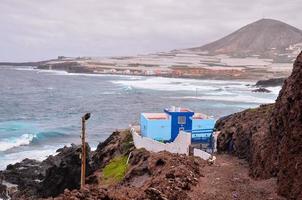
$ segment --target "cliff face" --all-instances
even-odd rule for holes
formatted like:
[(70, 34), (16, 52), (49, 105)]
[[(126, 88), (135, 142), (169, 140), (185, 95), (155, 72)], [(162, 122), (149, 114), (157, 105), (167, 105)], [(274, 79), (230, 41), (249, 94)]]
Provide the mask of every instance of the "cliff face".
[(217, 121), (216, 128), (221, 131), (221, 132), (218, 138), (218, 151), (226, 151), (248, 161), (251, 167), (250, 173), (254, 177), (259, 177), (268, 178), (272, 176), (276, 175), (276, 166), (269, 161), (270, 155), (266, 155), (266, 151), (268, 142), (266, 142), (270, 140), (268, 136), (269, 126), (269, 119), (272, 113), (274, 106), (273, 104), (261, 106), (255, 109), (249, 109), (239, 113), (236, 113)]
[(278, 180), (278, 193), (291, 199), (297, 199), (302, 198), (302, 106), (302, 52), (297, 58), (294, 64), (292, 75), (286, 80), (282, 89), (274, 105), (266, 105), (256, 109), (252, 109), (231, 115), (218, 121), (215, 128), (222, 131), (218, 139), (218, 151), (228, 151), (242, 158), (246, 158), (249, 162), (250, 166), (250, 174), (255, 177), (266, 178), (277, 176)]
[(292, 74), (286, 81), (276, 101), (275, 107), (271, 117), (270, 130), (270, 135), (274, 141), (278, 152), (277, 159), (279, 163), (279, 169), (278, 178), (279, 186), (278, 190), (280, 194), (285, 195), (290, 194), (289, 197), (293, 198), (299, 196), (302, 198), (302, 52), (297, 58), (295, 62)]

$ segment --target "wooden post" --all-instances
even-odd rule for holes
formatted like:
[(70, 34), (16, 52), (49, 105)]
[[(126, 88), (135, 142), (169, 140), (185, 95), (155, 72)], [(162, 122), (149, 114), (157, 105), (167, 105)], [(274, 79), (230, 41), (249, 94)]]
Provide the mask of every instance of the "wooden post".
[(85, 136), (86, 138), (85, 131), (85, 119), (86, 118), (82, 117), (82, 133), (81, 137), (82, 141), (82, 145), (81, 160), (81, 187), (82, 189), (85, 185), (86, 162), (86, 147)]

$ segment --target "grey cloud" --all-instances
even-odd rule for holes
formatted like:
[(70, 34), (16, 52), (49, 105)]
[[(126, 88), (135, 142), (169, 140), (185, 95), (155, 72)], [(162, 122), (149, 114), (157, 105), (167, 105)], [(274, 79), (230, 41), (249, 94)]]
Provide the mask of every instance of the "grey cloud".
[(1, 51), (0, 56), (0, 61), (18, 61), (48, 59), (58, 55), (75, 56), (100, 56), (123, 55), (132, 55), (157, 51), (164, 51), (179, 48), (198, 46), (219, 38), (247, 24), (264, 17), (278, 19), (302, 29), (301, 13), (302, 5), (299, 0), (284, 1), (280, 0), (192, 0), (152, 0), (148, 1), (136, 0), (44, 0), (2, 0), (0, 6), (0, 23), (1, 27), (0, 36)]

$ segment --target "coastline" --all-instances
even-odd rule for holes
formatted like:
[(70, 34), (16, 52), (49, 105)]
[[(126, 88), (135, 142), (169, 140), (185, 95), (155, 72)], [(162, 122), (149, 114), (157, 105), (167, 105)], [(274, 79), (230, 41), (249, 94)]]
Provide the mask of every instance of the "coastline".
[(41, 70), (52, 71), (65, 72), (69, 74), (100, 75), (122, 76), (131, 77), (152, 77), (173, 78), (178, 79), (199, 80), (206, 80), (237, 81), (248, 82), (252, 82), (256, 83), (250, 86), (253, 86), (258, 89), (269, 87), (271, 87), (282, 86), (284, 81), (287, 77), (275, 77), (264, 79), (253, 77), (238, 78), (238, 77), (225, 76), (224, 74), (213, 76), (205, 76), (207, 75), (195, 77), (197, 76), (183, 76), (163, 75), (159, 75), (137, 74), (115, 73), (109, 72), (105, 72), (103, 73), (86, 70), (85, 67), (80, 67), (75, 70), (76, 69), (65, 68), (61, 69), (51, 69), (39, 66), (36, 67), (34, 67), (34, 69)]
[[(279, 78), (287, 78), (291, 72), (291, 68), (282, 66), (278, 67), (278, 62), (275, 67), (269, 66), (259, 66), (261, 65), (249, 66), (247, 57), (246, 65), (223, 66), (215, 65), (206, 65), (204, 64), (200, 66), (169, 66), (161, 67), (156, 64), (154, 66), (145, 64), (140, 65), (137, 63), (133, 63), (125, 61), (128, 64), (123, 64), (123, 66), (119, 66), (119, 64), (112, 64), (110, 59), (114, 60), (118, 58), (110, 58), (109, 61), (95, 60), (91, 58), (67, 58), (65, 59), (53, 59), (44, 61), (17, 63), (0, 62), (0, 66), (31, 66), (37, 69), (46, 70), (55, 70), (64, 71), (70, 73), (97, 74), (104, 75), (104, 74), (115, 75), (141, 76), (152, 77), (180, 78), (202, 80), (231, 80), (252, 81), (256, 82), (261, 80), (265, 80)], [(289, 67), (292, 64), (288, 63)]]

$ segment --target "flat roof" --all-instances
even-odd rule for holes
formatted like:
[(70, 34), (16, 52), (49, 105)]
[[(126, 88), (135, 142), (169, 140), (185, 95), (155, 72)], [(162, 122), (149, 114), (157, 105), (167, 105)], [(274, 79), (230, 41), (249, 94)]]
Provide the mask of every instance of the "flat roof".
[(187, 108), (181, 107), (172, 107), (164, 109), (169, 112), (193, 112), (193, 111)]
[(202, 113), (194, 113), (193, 118), (194, 119), (211, 119), (213, 118), (207, 115)]
[[(142, 113), (146, 119), (151, 120), (167, 120), (169, 119), (169, 115), (166, 113)], [(212, 119), (212, 117), (202, 113), (194, 113), (193, 118), (194, 119), (198, 120), (205, 119)]]
[(142, 113), (145, 117), (146, 118), (149, 120), (168, 120), (169, 118), (169, 116), (165, 113)]

